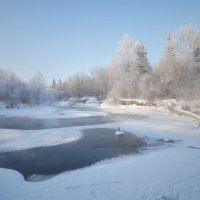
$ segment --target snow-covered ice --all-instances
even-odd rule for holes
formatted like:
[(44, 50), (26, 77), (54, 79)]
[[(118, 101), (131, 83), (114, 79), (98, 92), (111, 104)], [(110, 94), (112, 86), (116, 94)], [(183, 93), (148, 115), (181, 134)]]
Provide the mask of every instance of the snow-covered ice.
[(63, 102), (58, 102), (51, 105), (33, 105), (33, 106), (21, 104), (16, 107), (12, 108), (14, 109), (7, 108), (5, 103), (0, 102), (0, 117), (5, 117), (3, 116), (10, 117), (16, 116), (20, 117), (43, 118), (76, 118), (80, 117), (99, 116), (105, 116), (106, 114), (105, 112), (95, 109), (97, 110), (90, 110), (90, 112), (84, 109), (80, 109), (81, 107), (84, 108), (93, 107), (98, 108), (98, 104), (94, 102), (94, 103), (80, 104), (73, 107), (70, 107), (70, 106), (69, 102), (67, 102), (61, 101)]
[(71, 142), (76, 140), (80, 138), (82, 135), (80, 131), (76, 128), (57, 128), (53, 129), (33, 130), (22, 130), (4, 129), (0, 129), (0, 152), (6, 152), (10, 151), (26, 149), (36, 147), (44, 146), (48, 146)]
[[(128, 113), (135, 113), (148, 116), (149, 117), (141, 120), (135, 119), (129, 119), (124, 121), (101, 125), (97, 125), (77, 128), (75, 127), (71, 128), (75, 133), (75, 140), (79, 137), (81, 128), (92, 128), (97, 127), (114, 128), (121, 127), (122, 130), (134, 133), (140, 136), (162, 139), (166, 141), (171, 139), (180, 142), (170, 144), (168, 148), (160, 148), (155, 151), (151, 150), (133, 156), (131, 155), (125, 156), (103, 161), (82, 169), (62, 173), (48, 180), (37, 182), (28, 182), (24, 181), (23, 176), (14, 170), (4, 169), (0, 168), (0, 195), (1, 199), (6, 200), (14, 199), (18, 200), (33, 199), (52, 199), (89, 200), (96, 199), (111, 200), (116, 199), (133, 200), (153, 200), (158, 199), (163, 195), (179, 195), (179, 200), (200, 200), (200, 127), (196, 126), (197, 121), (193, 121), (190, 117), (179, 116), (163, 109), (147, 108), (136, 107), (131, 109), (128, 107), (115, 107), (111, 108), (107, 106), (106, 111), (113, 112)], [(33, 133), (27, 134), (13, 130), (8, 130), (1, 135), (7, 142), (13, 141), (12, 146), (17, 145), (18, 137), (25, 141), (27, 137), (34, 143), (40, 137), (40, 133), (45, 136), (48, 142), (48, 136), (52, 145), (54, 139), (50, 139), (54, 135), (54, 131), (58, 131), (59, 135), (64, 136), (68, 128), (63, 128), (59, 129), (53, 129), (45, 134), (46, 129), (42, 132), (38, 131), (35, 136)], [(31, 137), (35, 137), (33, 141)]]

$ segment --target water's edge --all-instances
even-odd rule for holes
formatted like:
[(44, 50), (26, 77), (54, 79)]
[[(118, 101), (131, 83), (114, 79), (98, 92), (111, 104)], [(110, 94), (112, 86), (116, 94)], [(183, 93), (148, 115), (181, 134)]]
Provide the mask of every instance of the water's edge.
[(48, 175), (57, 174), (62, 172), (76, 169), (88, 166), (100, 161), (120, 156), (121, 155), (133, 154), (138, 153), (141, 148), (147, 145), (143, 138), (140, 138), (135, 135), (131, 133), (125, 132), (125, 135), (121, 136), (115, 136), (115, 131), (117, 130), (105, 128), (97, 128), (93, 129), (83, 129), (83, 137), (76, 141), (69, 143), (45, 147), (40, 147), (12, 152), (0, 153), (0, 167), (6, 168), (13, 169), (18, 171), (24, 175), (25, 179), (31, 175), (35, 174)]

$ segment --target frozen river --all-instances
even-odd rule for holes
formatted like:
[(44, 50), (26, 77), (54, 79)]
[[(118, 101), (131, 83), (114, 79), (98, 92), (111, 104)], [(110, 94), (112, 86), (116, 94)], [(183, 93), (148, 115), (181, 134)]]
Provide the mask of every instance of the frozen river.
[[(37, 147), (0, 153), (0, 167), (14, 169), (23, 174), (25, 178), (29, 177), (33, 174), (48, 175), (57, 174), (62, 172), (76, 169), (88, 166), (100, 161), (124, 155), (140, 153), (141, 149), (148, 148), (148, 143), (146, 143), (144, 138), (136, 136), (132, 133), (128, 132), (121, 136), (116, 136), (115, 134), (117, 127), (116, 129), (110, 128), (93, 128), (87, 129), (84, 128), (81, 130), (82, 136), (74, 141), (61, 144), (43, 147)], [(148, 117), (144, 115), (135, 115), (107, 113), (106, 115), (100, 116), (92, 116), (72, 118), (37, 118), (13, 116), (14, 117), (0, 117), (0, 127), (6, 131), (6, 129), (19, 130), (32, 130), (34, 135), (34, 131), (48, 129), (54, 129), (54, 135), (59, 128), (69, 127), (101, 125), (105, 124), (114, 123), (130, 120), (143, 120)], [(99, 109), (92, 108), (76, 108), (76, 110), (90, 112), (99, 111)], [(157, 140), (156, 144), (161, 145), (161, 141)], [(74, 108), (68, 108), (71, 112)], [(66, 136), (70, 130), (66, 130)], [(61, 107), (58, 112), (62, 112)]]
[(0, 167), (14, 169), (22, 173), (25, 177), (29, 176), (33, 174), (38, 174), (47, 175), (56, 174), (65, 171), (72, 170), (84, 167), (95, 163), (104, 160), (123, 155), (132, 154), (138, 153), (141, 148), (147, 146), (144, 140), (132, 134), (127, 132), (122, 136), (115, 136), (115, 129), (97, 128), (99, 129), (87, 129), (83, 130), (83, 136), (79, 140), (72, 142), (64, 144), (57, 145), (45, 147), (40, 147), (17, 151), (2, 153), (0, 155)]
[[(11, 199), (16, 198), (21, 200), (30, 199), (69, 199), (103, 199), (107, 200), (114, 199), (122, 199), (126, 200), (135, 199), (139, 200), (156, 199), (162, 199), (163, 195), (175, 198), (178, 194), (180, 200), (185, 199), (196, 200), (200, 198), (200, 161), (199, 157), (200, 141), (200, 130), (197, 122), (187, 117), (178, 116), (163, 109), (148, 107), (127, 106), (104, 109), (77, 107), (70, 109), (65, 107), (53, 106), (40, 106), (33, 108), (22, 108), (14, 110), (1, 110), (0, 125), (0, 163), (2, 168), (0, 168), (0, 195), (2, 199)], [(33, 179), (28, 177), (33, 174), (44, 174), (46, 177), (51, 176), (52, 178), (45, 181), (40, 181), (36, 183), (24, 181), (24, 177), (31, 181), (45, 180), (44, 176), (37, 176)], [(126, 134), (122, 137), (117, 137), (114, 133), (119, 126)]]

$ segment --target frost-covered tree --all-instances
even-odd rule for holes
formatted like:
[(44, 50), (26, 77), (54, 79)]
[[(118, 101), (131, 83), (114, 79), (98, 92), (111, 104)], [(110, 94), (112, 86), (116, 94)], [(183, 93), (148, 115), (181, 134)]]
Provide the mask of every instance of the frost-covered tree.
[(175, 33), (175, 37), (177, 46), (177, 50), (179, 58), (179, 72), (181, 75), (180, 81), (178, 82), (182, 83), (182, 94), (183, 92), (185, 97), (190, 98), (191, 96), (195, 97), (199, 93), (200, 87), (200, 78), (198, 60), (198, 54), (199, 42), (200, 32), (198, 28), (191, 26), (186, 26), (179, 28)]
[(172, 33), (168, 33), (166, 41), (166, 44), (164, 54), (165, 57), (170, 60), (173, 59), (174, 59), (175, 55), (175, 51), (173, 37)]
[(180, 72), (179, 69), (177, 62), (176, 53), (174, 45), (174, 38), (172, 34), (173, 33), (169, 33), (166, 40), (166, 44), (165, 46), (164, 53), (159, 62), (159, 66), (156, 71), (159, 75), (160, 89), (160, 95), (163, 97), (171, 98), (175, 98), (176, 94), (176, 92), (179, 81), (176, 81), (180, 78), (179, 73)]
[(194, 42), (193, 49), (193, 54), (195, 69), (195, 73), (198, 77), (200, 74), (200, 31)]
[(141, 75), (142, 75), (146, 73), (150, 72), (150, 65), (148, 59), (147, 51), (145, 47), (144, 46), (144, 45), (140, 40), (136, 40), (134, 44), (133, 58), (133, 62), (132, 64), (133, 66), (133, 70), (135, 70)]
[(74, 96), (79, 97), (79, 98), (84, 96), (84, 87), (85, 83), (84, 74), (82, 73), (78, 73), (74, 75), (73, 79), (71, 79), (71, 82), (72, 86), (71, 84), (72, 93)]
[(90, 71), (90, 75), (92, 83), (92, 88), (93, 92), (97, 98), (102, 98), (100, 99), (107, 97), (107, 95), (111, 89), (109, 77), (109, 68), (105, 67), (93, 67)]
[(62, 97), (62, 94), (65, 94), (66, 98), (74, 97), (77, 98), (81, 98), (85, 96), (95, 96), (95, 94), (93, 92), (93, 84), (90, 77), (86, 74), (82, 73), (77, 73), (69, 77), (64, 81), (63, 82), (59, 81), (59, 82), (57, 85), (56, 90), (60, 92)]
[(30, 95), (29, 88), (27, 84), (19, 79), (11, 70), (7, 69), (5, 70), (0, 70), (0, 100), (3, 101), (8, 104), (9, 107), (12, 107), (16, 105), (21, 102), (22, 103), (29, 103), (30, 97), (29, 99)]
[(198, 46), (199, 30), (193, 27), (189, 26), (185, 26), (180, 28), (176, 30), (174, 34), (168, 34), (164, 53), (162, 57), (159, 62), (158, 67), (156, 71), (159, 75), (160, 89), (160, 93), (162, 97), (169, 98), (188, 98), (192, 96), (198, 92), (193, 88), (198, 88), (200, 78), (198, 76)]
[(176, 36), (169, 34), (167, 38), (164, 54), (160, 60), (159, 65), (158, 71), (160, 76), (160, 93), (161, 97), (166, 98), (179, 98), (183, 95), (183, 91), (188, 87), (190, 78), (191, 76), (191, 71), (189, 66), (188, 57), (184, 56), (183, 58), (176, 46), (177, 41), (176, 40)]
[(191, 26), (184, 26), (177, 29), (174, 34), (175, 42), (177, 54), (181, 55), (180, 56), (180, 57), (184, 56), (192, 58), (194, 54), (194, 49), (196, 45), (196, 43), (199, 37), (200, 32), (197, 27)]
[(52, 89), (56, 89), (57, 84), (55, 79), (53, 78), (51, 86)]
[(9, 69), (3, 70), (0, 69), (0, 101), (7, 103), (8, 107), (13, 107), (20, 103), (28, 104), (33, 103), (38, 103), (36, 104), (42, 103), (42, 101), (50, 100), (54, 99), (54, 96), (56, 96), (58, 92), (54, 90), (47, 89), (46, 86), (44, 78), (40, 73), (35, 74), (32, 78), (28, 83), (21, 80), (10, 70)]
[(121, 67), (124, 71), (132, 73), (137, 73), (140, 75), (141, 75), (150, 71), (150, 65), (148, 59), (147, 51), (143, 43), (139, 40), (133, 40), (129, 35), (125, 34), (126, 35), (123, 35), (118, 52), (118, 58)]
[(124, 98), (146, 98), (150, 99), (159, 98), (182, 98), (191, 97), (198, 93), (200, 94), (200, 33), (198, 29), (189, 26), (180, 28), (176, 31), (167, 35), (164, 51), (162, 56), (153, 69), (151, 67), (148, 60), (147, 51), (143, 43), (139, 40), (134, 40), (127, 34), (123, 35), (118, 48), (107, 67), (93, 67), (89, 74), (77, 74), (72, 76), (62, 83), (58, 83), (56, 90), (65, 91), (69, 96), (80, 97), (88, 95), (91, 96), (91, 95), (103, 98), (109, 97)]
[(23, 84), (16, 76), (11, 70), (7, 69), (8, 70), (2, 71), (1, 82), (1, 92), (0, 92), (2, 97), (4, 101), (9, 103), (13, 105), (17, 104), (20, 100), (20, 96), (22, 92), (21, 89)]
[(34, 103), (38, 104), (40, 103), (42, 98), (44, 95), (45, 89), (46, 87), (45, 80), (42, 74), (38, 72), (39, 73), (37, 73), (31, 78), (30, 83), (31, 95), (31, 99)]
[[(148, 60), (147, 51), (143, 44), (140, 40), (133, 40), (129, 35), (125, 34), (120, 42), (120, 45), (117, 52), (117, 56), (116, 54), (118, 65), (121, 70), (121, 76), (123, 77), (118, 78), (117, 83), (115, 83), (115, 93), (117, 93), (116, 90), (116, 86), (118, 86), (119, 93), (120, 93), (126, 96), (133, 97), (138, 97), (142, 94), (141, 93), (139, 86), (141, 78), (145, 75), (145, 74), (150, 72), (150, 65)], [(120, 87), (120, 85), (124, 85), (124, 87)]]
[(120, 42), (120, 45), (118, 51), (118, 59), (120, 66), (121, 67), (123, 71), (128, 72), (133, 71), (134, 65), (133, 67), (134, 49), (134, 42), (132, 38), (127, 34), (124, 34)]

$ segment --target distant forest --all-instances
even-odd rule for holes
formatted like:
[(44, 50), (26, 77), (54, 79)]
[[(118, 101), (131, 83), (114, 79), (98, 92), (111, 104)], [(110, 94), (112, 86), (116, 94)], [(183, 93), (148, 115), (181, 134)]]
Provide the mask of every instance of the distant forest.
[(19, 103), (32, 104), (39, 104), (45, 101), (49, 101), (65, 99), (72, 97), (79, 98), (86, 96), (94, 96), (100, 99), (111, 98), (115, 99), (124, 98), (138, 98), (150, 100), (161, 99), (183, 99), (187, 100), (200, 98), (200, 30), (192, 26), (179, 27), (173, 34), (172, 32), (167, 35), (163, 54), (159, 60), (154, 64), (150, 64), (148, 58), (148, 53), (145, 46), (141, 40), (132, 39), (128, 34), (123, 35), (118, 48), (114, 52), (111, 61), (106, 66), (100, 67), (92, 67), (88, 73), (77, 73), (63, 81), (52, 80), (51, 86), (46, 86), (44, 78), (42, 74), (38, 73), (33, 76), (29, 82), (25, 82), (19, 79), (12, 71), (0, 69), (0, 100), (14, 106)]

